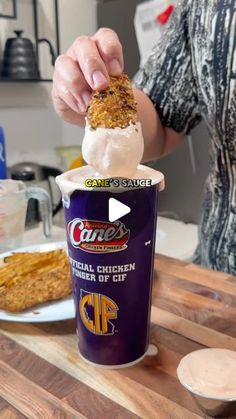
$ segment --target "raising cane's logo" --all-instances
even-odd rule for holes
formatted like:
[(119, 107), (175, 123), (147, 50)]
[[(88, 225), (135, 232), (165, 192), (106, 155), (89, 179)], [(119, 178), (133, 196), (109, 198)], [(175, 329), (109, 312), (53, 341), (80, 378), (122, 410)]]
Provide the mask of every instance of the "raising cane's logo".
[(100, 221), (84, 220), (77, 218), (68, 223), (68, 233), (70, 241), (73, 247), (78, 248), (84, 251), (94, 253), (106, 253), (122, 251), (126, 249), (130, 234), (130, 230), (126, 228), (124, 224), (119, 221), (113, 223)]

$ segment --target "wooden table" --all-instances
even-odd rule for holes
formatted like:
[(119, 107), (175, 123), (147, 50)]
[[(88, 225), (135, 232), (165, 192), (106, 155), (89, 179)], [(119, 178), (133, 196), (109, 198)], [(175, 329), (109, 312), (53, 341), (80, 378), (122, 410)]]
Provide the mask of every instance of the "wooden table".
[(176, 376), (176, 368), (182, 357), (192, 351), (205, 347), (218, 347), (236, 350), (236, 278), (223, 273), (218, 273), (162, 256), (156, 256), (155, 267), (151, 335), (151, 343), (158, 347), (159, 355), (148, 356), (139, 364), (131, 368), (113, 371), (93, 368), (82, 361), (78, 353), (74, 320), (47, 324), (21, 324), (1, 322), (0, 349), (0, 418), (8, 419), (15, 418), (46, 419), (53, 418), (128, 419), (140, 417), (150, 419), (193, 419), (204, 417), (188, 393), (179, 383)]

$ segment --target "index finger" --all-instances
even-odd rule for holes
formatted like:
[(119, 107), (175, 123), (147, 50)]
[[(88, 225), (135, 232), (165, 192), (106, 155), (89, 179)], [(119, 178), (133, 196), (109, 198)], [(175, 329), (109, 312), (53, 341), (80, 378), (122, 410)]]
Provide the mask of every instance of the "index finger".
[(109, 81), (109, 75), (105, 64), (97, 48), (96, 42), (91, 38), (87, 36), (82, 36), (77, 38), (73, 44), (69, 49), (67, 53), (70, 56), (75, 60), (80, 68), (85, 79), (89, 85), (93, 90), (102, 90), (108, 87)]
[(92, 38), (95, 42), (97, 46), (99, 52), (106, 66), (109, 75), (113, 76), (117, 76), (121, 74), (124, 68), (124, 63), (122, 46), (119, 39), (117, 34), (111, 29), (107, 28), (100, 28)]

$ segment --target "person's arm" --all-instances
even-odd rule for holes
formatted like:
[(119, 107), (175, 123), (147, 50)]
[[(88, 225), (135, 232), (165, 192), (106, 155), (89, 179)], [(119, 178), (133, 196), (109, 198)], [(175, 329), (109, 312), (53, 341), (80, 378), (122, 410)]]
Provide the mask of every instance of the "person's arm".
[(142, 125), (142, 129), (144, 138), (145, 148), (143, 157), (143, 161), (146, 162), (150, 161), (169, 153), (175, 150), (185, 139), (185, 135), (177, 132), (170, 128), (164, 127), (161, 122), (158, 114), (152, 102), (146, 94), (142, 91), (138, 89), (134, 89), (135, 98), (137, 102), (138, 108), (138, 113), (139, 119)]
[[(190, 39), (188, 27), (189, 5), (189, 0), (183, 0), (173, 17), (172, 21), (162, 40), (157, 44), (144, 67), (139, 70), (134, 79), (134, 92), (138, 107), (139, 118), (142, 124), (145, 147), (143, 161), (150, 161), (175, 150), (183, 141), (186, 135), (201, 119), (198, 103), (198, 98), (195, 80), (193, 75)], [(92, 37), (80, 37), (76, 39), (65, 55), (60, 56), (56, 61), (53, 83), (53, 89), (52, 94), (55, 108), (58, 114), (66, 121), (84, 127), (86, 111), (90, 98), (91, 90), (102, 90), (109, 86), (109, 76), (120, 75), (124, 68), (122, 47), (116, 33), (110, 29), (102, 28)]]
[[(123, 70), (124, 64), (123, 60), (122, 47), (116, 34), (110, 29), (102, 28), (92, 37), (79, 37), (72, 45), (69, 49), (66, 54), (59, 56), (56, 61), (53, 82), (52, 96), (55, 109), (59, 116), (67, 122), (83, 127), (85, 124), (85, 116), (87, 107), (89, 103), (91, 91), (93, 89), (101, 90), (107, 87), (109, 83), (109, 75), (119, 75)], [(177, 134), (174, 130), (163, 127), (154, 106), (148, 97), (141, 90), (133, 89), (138, 106), (138, 113), (142, 126), (145, 144), (144, 161), (149, 161), (175, 149), (184, 138), (182, 134)], [(94, 73), (96, 76), (94, 80)]]
[(133, 80), (133, 85), (137, 89), (135, 94), (137, 98), (138, 106), (143, 127), (145, 142), (145, 160), (149, 160), (175, 150), (181, 143), (194, 126), (195, 126), (201, 121), (201, 112), (199, 104), (199, 94), (195, 68), (197, 57), (193, 55), (192, 34), (192, 25), (191, 4), (190, 0), (182, 0), (178, 5), (167, 27), (158, 43), (154, 47), (146, 63), (138, 71)]

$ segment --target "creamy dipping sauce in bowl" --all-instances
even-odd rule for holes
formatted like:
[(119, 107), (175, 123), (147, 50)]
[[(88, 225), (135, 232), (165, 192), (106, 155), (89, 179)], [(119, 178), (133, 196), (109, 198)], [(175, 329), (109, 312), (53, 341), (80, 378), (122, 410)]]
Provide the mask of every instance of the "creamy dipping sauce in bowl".
[(180, 382), (194, 397), (198, 404), (205, 413), (218, 417), (225, 417), (224, 414), (232, 413), (236, 415), (236, 352), (225, 349), (209, 348), (190, 353), (182, 359), (177, 369), (177, 375)]

